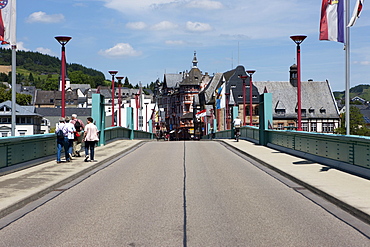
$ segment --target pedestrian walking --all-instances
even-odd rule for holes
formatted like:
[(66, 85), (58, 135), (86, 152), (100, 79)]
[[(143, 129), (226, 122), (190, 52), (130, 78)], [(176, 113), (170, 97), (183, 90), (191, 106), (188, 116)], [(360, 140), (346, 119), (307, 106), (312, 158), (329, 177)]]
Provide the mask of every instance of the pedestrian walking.
[[(87, 120), (87, 124), (84, 129), (84, 137), (83, 139), (85, 143), (85, 162), (92, 161), (94, 161), (94, 151), (97, 141), (99, 141), (98, 132), (98, 130), (95, 124), (93, 124), (93, 119), (90, 117), (88, 117)], [(90, 150), (90, 154), (89, 152)]]
[(72, 118), (71, 123), (74, 124), (75, 130), (76, 128), (75, 137), (73, 143), (73, 149), (72, 156), (75, 157), (81, 157), (80, 153), (82, 146), (83, 137), (84, 129), (85, 126), (82, 120), (78, 119), (76, 114), (72, 114)]
[(57, 123), (55, 132), (57, 137), (57, 163), (61, 163), (61, 154), (64, 147), (65, 154), (65, 158), (67, 162), (70, 162), (70, 159), (68, 151), (68, 142), (67, 129), (65, 125), (65, 118), (61, 117), (60, 119), (59, 117), (59, 123)]
[(67, 131), (67, 138), (66, 142), (67, 142), (68, 155), (71, 161), (72, 159), (73, 145), (74, 137), (76, 130), (74, 126), (75, 125), (70, 122), (70, 118), (67, 116), (65, 119), (65, 127)]

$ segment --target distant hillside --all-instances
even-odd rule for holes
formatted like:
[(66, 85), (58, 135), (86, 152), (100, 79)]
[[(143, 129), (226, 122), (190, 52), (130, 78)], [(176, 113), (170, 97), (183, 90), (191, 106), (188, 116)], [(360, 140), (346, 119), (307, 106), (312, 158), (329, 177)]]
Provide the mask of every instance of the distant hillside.
[[(61, 61), (59, 58), (37, 52), (25, 51), (17, 51), (17, 83), (20, 82), (25, 85), (32, 85), (45, 90), (58, 90), (58, 83), (61, 65)], [(94, 69), (87, 68), (79, 64), (72, 63), (67, 65), (67, 70), (68, 76), (72, 83), (79, 84), (84, 83), (89, 84), (94, 88), (100, 85), (105, 85), (105, 77), (103, 73)], [(0, 64), (3, 70), (0, 71), (0, 81), (10, 82), (11, 78), (6, 67), (4, 66), (10, 66), (12, 58), (10, 49), (0, 48)]]
[[(352, 98), (356, 96), (358, 96), (368, 101), (370, 101), (370, 85), (359, 85), (350, 89), (350, 98)], [(343, 92), (333, 92), (334, 95), (336, 99), (343, 99), (345, 95), (345, 91), (341, 91)]]

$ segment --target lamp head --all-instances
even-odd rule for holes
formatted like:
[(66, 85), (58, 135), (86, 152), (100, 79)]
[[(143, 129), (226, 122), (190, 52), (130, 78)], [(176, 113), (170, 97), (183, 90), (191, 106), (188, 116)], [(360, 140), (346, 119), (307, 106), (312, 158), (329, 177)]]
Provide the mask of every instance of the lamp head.
[(255, 72), (255, 70), (247, 70), (246, 73), (250, 76), (254, 74)]
[(289, 37), (297, 44), (298, 45), (299, 45), (304, 41), (307, 36), (305, 35), (294, 35)]
[(124, 78), (123, 76), (116, 76), (116, 80), (117, 79), (120, 84), (121, 82)]
[(56, 36), (55, 38), (62, 46), (66, 45), (69, 41), (70, 39), (71, 41), (72, 37), (66, 36)]
[(117, 71), (109, 71), (109, 73), (113, 76), (117, 74), (119, 72)]

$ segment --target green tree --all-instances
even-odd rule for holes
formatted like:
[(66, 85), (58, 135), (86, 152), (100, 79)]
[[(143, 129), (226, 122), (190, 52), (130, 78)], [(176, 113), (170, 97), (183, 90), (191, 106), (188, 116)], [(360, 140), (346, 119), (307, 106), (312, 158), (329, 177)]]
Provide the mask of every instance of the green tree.
[(16, 98), (16, 103), (20, 105), (29, 105), (31, 104), (32, 96), (27, 94), (21, 94), (17, 93)]
[[(354, 106), (350, 106), (350, 133), (351, 135), (355, 135), (370, 136), (370, 131), (366, 126), (363, 116), (358, 108)], [(341, 122), (341, 127), (336, 129), (334, 133), (341, 134), (346, 134), (345, 121), (345, 115), (347, 114), (343, 113), (345, 114), (341, 114), (340, 118)]]
[(55, 78), (52, 78), (51, 76), (46, 79), (46, 80), (42, 85), (41, 89), (47, 91), (51, 91), (60, 89), (59, 88), (59, 79)]
[(34, 82), (34, 78), (32, 73), (30, 73), (28, 79), (29, 82)]
[(129, 81), (128, 77), (125, 77), (125, 81), (123, 85), (124, 87), (129, 88), (133, 88), (133, 86)]

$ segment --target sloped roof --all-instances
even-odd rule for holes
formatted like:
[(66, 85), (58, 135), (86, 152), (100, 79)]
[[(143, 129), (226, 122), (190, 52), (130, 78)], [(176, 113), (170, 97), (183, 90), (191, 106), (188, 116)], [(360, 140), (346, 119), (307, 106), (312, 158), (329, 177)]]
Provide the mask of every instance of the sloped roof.
[[(328, 81), (321, 82), (307, 81), (301, 82), (302, 109), (306, 109), (306, 115), (312, 118), (339, 118), (339, 112), (334, 98)], [(297, 88), (293, 86), (290, 82), (286, 81), (287, 82), (253, 82), (253, 85), (257, 87), (259, 92), (263, 92), (266, 86), (268, 93), (272, 93), (273, 107), (279, 106), (279, 110), (283, 106), (285, 110), (285, 117), (292, 117), (296, 116), (297, 98)], [(308, 110), (310, 109), (314, 110), (311, 112)]]
[[(16, 104), (15, 103), (16, 111), (16, 115), (19, 116), (38, 116), (43, 117), (39, 114), (35, 113), (35, 107), (33, 106), (23, 106)], [(0, 104), (0, 109), (4, 107), (2, 106), (6, 106), (8, 108), (12, 109), (12, 102), (9, 100), (1, 103)], [(0, 115), (4, 116), (10, 116), (11, 114), (11, 112), (7, 113), (7, 112), (0, 111)]]
[(205, 103), (206, 104), (213, 103), (210, 101), (214, 100), (213, 96), (214, 96), (216, 90), (220, 87), (224, 80), (223, 73), (216, 73), (213, 77), (211, 81), (209, 82), (207, 86), (200, 94), (204, 94), (205, 100), (204, 104)]
[(165, 74), (164, 77), (164, 82), (166, 87), (169, 88), (174, 88), (179, 87), (180, 82), (183, 80), (183, 74)]
[(72, 90), (76, 89), (80, 89), (83, 93), (84, 92), (89, 89), (91, 88), (90, 84), (70, 84), (70, 86)]

